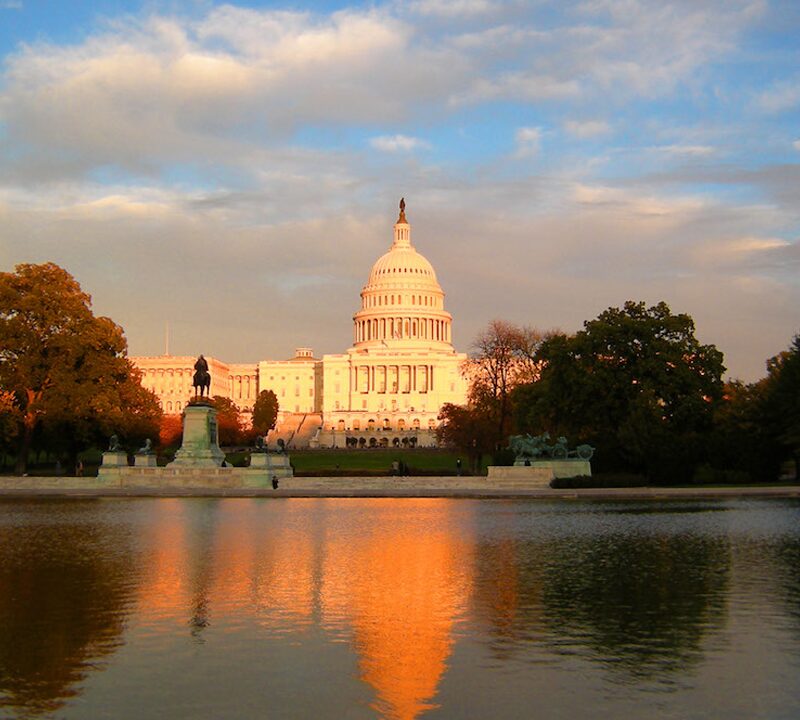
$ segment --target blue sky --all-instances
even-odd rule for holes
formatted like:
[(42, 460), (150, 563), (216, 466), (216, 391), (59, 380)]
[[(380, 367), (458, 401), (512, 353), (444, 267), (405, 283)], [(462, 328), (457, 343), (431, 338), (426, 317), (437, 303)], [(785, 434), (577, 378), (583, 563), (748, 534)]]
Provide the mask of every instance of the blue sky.
[(170, 321), (173, 351), (243, 361), (290, 356), (295, 345), (312, 345), (317, 354), (343, 351), (351, 341), (351, 317), (372, 263), (389, 246), (398, 198), (405, 195), (416, 247), (434, 263), (454, 318), (455, 345), (463, 351), (491, 318), (569, 331), (626, 299), (659, 301), (695, 317), (699, 338), (722, 349), (731, 375), (752, 381), (800, 328), (800, 2), (760, 0), (526, 0), (394, 0), (390, 2), (44, 2), (0, 0), (0, 265), (52, 260), (66, 267), (93, 296), (96, 309), (124, 326), (132, 355), (162, 352), (164, 323)]

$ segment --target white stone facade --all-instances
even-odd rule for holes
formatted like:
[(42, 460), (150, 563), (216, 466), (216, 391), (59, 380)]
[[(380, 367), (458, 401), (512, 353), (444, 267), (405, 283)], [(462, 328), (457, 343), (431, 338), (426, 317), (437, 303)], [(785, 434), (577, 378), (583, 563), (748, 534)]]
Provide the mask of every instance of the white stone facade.
[[(346, 437), (366, 437), (368, 445), (385, 445), (396, 438), (413, 437), (419, 445), (431, 445), (439, 411), (444, 403), (464, 404), (469, 386), (461, 370), (467, 355), (456, 352), (452, 345), (452, 316), (444, 309), (444, 295), (431, 264), (411, 244), (411, 230), (402, 205), (390, 249), (376, 261), (362, 290), (360, 307), (353, 317), (353, 346), (343, 353), (314, 358), (310, 348), (299, 348), (292, 360), (265, 360), (250, 364), (227, 364), (214, 358), (208, 358), (212, 381), (211, 394), (229, 397), (245, 412), (251, 411), (260, 390), (272, 389), (278, 398), (282, 422), (295, 415), (316, 415), (313, 442), (321, 446), (344, 446)], [(180, 413), (191, 396), (194, 357), (131, 357), (143, 374), (143, 385), (157, 393), (165, 413)]]

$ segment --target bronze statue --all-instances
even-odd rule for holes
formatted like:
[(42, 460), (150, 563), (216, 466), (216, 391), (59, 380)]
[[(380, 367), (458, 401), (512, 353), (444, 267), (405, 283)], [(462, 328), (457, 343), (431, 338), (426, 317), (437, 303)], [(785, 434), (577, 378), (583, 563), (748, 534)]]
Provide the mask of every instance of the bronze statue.
[(567, 439), (561, 435), (553, 445), (548, 444), (550, 437), (549, 433), (545, 432), (540, 435), (532, 437), (531, 435), (510, 435), (508, 448), (514, 452), (516, 461), (523, 461), (527, 464), (532, 460), (548, 458), (558, 460), (565, 460), (571, 458), (578, 458), (584, 460), (591, 460), (595, 448), (585, 444), (580, 445), (574, 450), (569, 450)]
[(210, 389), (211, 377), (208, 368), (208, 364), (202, 353), (198, 358), (194, 366), (195, 372), (193, 378), (193, 386), (196, 395), (202, 397), (205, 395), (210, 395)]

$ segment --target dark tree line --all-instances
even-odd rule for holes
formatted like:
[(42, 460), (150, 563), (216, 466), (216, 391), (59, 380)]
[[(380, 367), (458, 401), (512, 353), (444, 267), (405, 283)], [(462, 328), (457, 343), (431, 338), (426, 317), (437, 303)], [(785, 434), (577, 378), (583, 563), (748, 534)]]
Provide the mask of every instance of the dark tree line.
[(800, 336), (795, 337), (790, 348), (768, 362), (768, 375), (758, 383), (723, 382), (723, 355), (715, 346), (701, 344), (695, 336), (694, 322), (688, 314), (674, 314), (664, 302), (651, 306), (629, 301), (621, 308), (610, 308), (573, 335), (556, 332), (545, 334), (499, 322), (492, 323), (476, 345), (476, 353), (466, 368), (473, 381), (467, 406), (445, 405), (441, 414), (440, 441), (463, 450), (476, 465), (487, 452), (499, 463), (510, 460), (503, 450), (510, 433), (564, 435), (574, 444), (588, 442), (598, 449), (592, 464), (596, 471), (635, 472), (657, 483), (692, 481), (699, 467), (706, 468), (706, 480), (775, 480), (782, 462), (800, 456)]

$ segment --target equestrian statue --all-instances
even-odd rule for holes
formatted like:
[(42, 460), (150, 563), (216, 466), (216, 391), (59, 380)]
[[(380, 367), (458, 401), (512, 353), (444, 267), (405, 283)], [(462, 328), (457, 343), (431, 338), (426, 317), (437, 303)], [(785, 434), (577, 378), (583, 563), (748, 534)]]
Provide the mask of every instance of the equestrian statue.
[(201, 397), (206, 396), (210, 396), (210, 390), (211, 378), (207, 362), (202, 353), (198, 358), (194, 366), (195, 372), (193, 378), (193, 387), (195, 391), (195, 395)]

